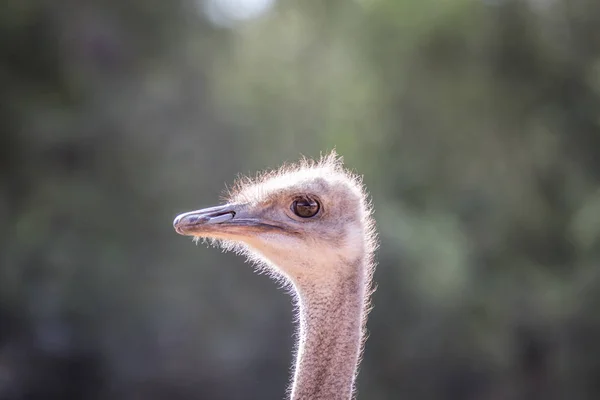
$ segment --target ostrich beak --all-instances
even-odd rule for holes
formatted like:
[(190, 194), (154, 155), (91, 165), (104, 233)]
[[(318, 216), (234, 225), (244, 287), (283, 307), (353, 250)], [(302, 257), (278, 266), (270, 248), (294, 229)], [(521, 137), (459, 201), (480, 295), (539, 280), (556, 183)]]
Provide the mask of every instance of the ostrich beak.
[(182, 235), (189, 236), (221, 238), (240, 240), (244, 241), (246, 238), (251, 237), (260, 232), (273, 231), (287, 232), (291, 234), (296, 233), (291, 227), (285, 225), (278, 221), (274, 220), (259, 209), (259, 210), (246, 204), (227, 204), (189, 212), (178, 215), (174, 220), (173, 225), (176, 232)]
[(227, 205), (218, 206), (184, 213), (177, 216), (174, 220), (173, 225), (176, 232), (182, 235), (193, 235), (197, 232), (204, 231), (209, 227), (233, 220), (236, 214), (236, 206), (232, 204), (225, 204)]

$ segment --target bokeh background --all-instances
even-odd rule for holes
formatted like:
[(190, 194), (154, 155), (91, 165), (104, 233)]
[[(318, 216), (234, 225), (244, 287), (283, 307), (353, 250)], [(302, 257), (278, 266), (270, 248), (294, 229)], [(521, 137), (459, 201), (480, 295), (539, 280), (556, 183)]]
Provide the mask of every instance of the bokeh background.
[(305, 0), (52, 0), (3, 0), (0, 15), (0, 400), (50, 399), (282, 399), (291, 365), (294, 327), (290, 297), (236, 256), (206, 248), (174, 233), (170, 224), (177, 213), (215, 204), (237, 174), (272, 168), (305, 155), (314, 157), (335, 147), (350, 168), (362, 173), (373, 198), (381, 241), (374, 308), (369, 321), (370, 335), (358, 383), (360, 399), (472, 399), (599, 399), (600, 387), (600, 3), (596, 0)]

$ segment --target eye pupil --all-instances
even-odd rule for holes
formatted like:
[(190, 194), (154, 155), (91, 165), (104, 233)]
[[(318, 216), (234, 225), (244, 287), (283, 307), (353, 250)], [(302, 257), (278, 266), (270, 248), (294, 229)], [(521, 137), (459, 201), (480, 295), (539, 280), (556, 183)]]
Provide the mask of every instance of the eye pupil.
[(292, 211), (298, 216), (302, 218), (309, 218), (315, 216), (318, 212), (320, 208), (320, 204), (315, 200), (308, 198), (296, 200), (292, 203)]

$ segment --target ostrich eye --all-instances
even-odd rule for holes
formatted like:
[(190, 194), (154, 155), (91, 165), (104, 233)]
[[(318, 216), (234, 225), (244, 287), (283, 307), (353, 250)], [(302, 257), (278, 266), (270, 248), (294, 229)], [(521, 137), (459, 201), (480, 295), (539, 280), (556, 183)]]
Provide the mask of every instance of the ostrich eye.
[(319, 202), (313, 199), (309, 198), (303, 198), (294, 201), (291, 206), (292, 211), (298, 216), (302, 218), (307, 218), (314, 217), (318, 212), (320, 208)]

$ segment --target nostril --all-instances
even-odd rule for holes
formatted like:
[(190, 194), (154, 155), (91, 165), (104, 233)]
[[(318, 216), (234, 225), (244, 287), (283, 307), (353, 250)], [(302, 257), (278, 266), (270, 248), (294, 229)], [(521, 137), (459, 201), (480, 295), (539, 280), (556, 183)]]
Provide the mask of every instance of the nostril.
[(190, 224), (194, 224), (200, 219), (198, 218), (200, 217), (196, 216), (193, 215), (188, 217), (188, 221), (186, 221)]

